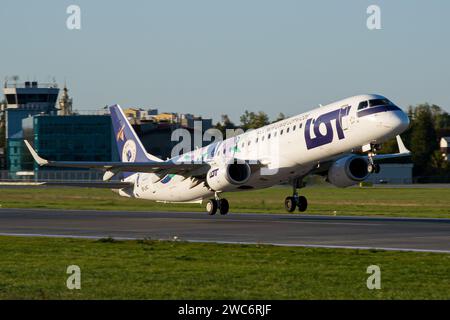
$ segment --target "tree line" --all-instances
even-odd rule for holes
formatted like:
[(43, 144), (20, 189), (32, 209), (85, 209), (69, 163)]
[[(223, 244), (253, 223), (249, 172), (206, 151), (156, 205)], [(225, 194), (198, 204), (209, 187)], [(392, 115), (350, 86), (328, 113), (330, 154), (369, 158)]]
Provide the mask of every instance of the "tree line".
[[(414, 106), (409, 106), (407, 112), (411, 122), (409, 129), (401, 135), (406, 147), (412, 151), (412, 161), (414, 165), (413, 172), (414, 176), (430, 176), (445, 175), (450, 176), (450, 163), (445, 160), (439, 148), (439, 141), (441, 137), (450, 136), (450, 114), (446, 112), (439, 106), (432, 104), (425, 103)], [(225, 114), (221, 116), (221, 120), (214, 127), (218, 129), (225, 135), (227, 129), (235, 129), (240, 128), (244, 130), (255, 129), (286, 118), (284, 114), (280, 113), (277, 118), (271, 121), (268, 115), (264, 111), (252, 112), (247, 110), (241, 115), (239, 124), (236, 124)], [(391, 139), (382, 146), (380, 153), (394, 153), (398, 152), (398, 148), (396, 139)]]
[(252, 112), (245, 110), (244, 114), (240, 116), (240, 122), (237, 126), (234, 122), (232, 122), (227, 114), (221, 115), (221, 121), (216, 123), (215, 128), (220, 130), (225, 137), (226, 129), (237, 129), (239, 128), (244, 130), (255, 129), (259, 128), (272, 123), (285, 119), (287, 117), (283, 113), (279, 113), (278, 117), (275, 120), (271, 121), (269, 117), (265, 112), (261, 111), (256, 112)]
[[(442, 137), (450, 136), (450, 115), (437, 105), (426, 103), (408, 107), (408, 115), (411, 123), (409, 129), (401, 135), (406, 147), (411, 150), (414, 167), (413, 172), (414, 176), (427, 176), (450, 175), (450, 166), (449, 162), (445, 160), (439, 147), (439, 142)], [(398, 152), (397, 143), (394, 138), (384, 144), (381, 151), (383, 153), (391, 153)]]

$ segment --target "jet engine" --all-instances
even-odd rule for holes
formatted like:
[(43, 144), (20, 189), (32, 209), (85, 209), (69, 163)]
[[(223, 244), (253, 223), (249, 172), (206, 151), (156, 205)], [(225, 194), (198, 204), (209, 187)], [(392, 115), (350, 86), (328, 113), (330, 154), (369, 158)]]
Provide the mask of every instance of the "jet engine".
[(249, 165), (245, 163), (231, 163), (216, 167), (213, 167), (208, 171), (206, 181), (208, 185), (212, 190), (221, 192), (233, 190), (246, 183), (249, 179), (251, 175), (251, 169)]
[(366, 159), (362, 157), (354, 155), (342, 158), (333, 163), (328, 172), (327, 180), (332, 184), (338, 187), (342, 188), (351, 186), (356, 184), (366, 179), (369, 175), (368, 168), (368, 163)]

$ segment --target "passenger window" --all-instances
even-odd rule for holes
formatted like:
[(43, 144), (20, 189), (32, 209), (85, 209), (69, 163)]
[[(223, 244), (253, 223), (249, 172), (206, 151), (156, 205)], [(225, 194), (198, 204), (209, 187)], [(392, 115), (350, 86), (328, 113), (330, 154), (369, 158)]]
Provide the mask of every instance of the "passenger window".
[(281, 136), (283, 134), (283, 130), (281, 130), (280, 133)]
[(368, 107), (368, 101), (364, 101), (360, 103), (358, 107), (358, 110), (361, 110)]
[(271, 135), (272, 134), (268, 134), (268, 139), (270, 139)]
[(293, 126), (293, 131), (297, 130), (296, 129), (296, 125)]
[(247, 145), (250, 146), (251, 142), (250, 140), (249, 140)]
[(286, 130), (287, 133), (289, 133), (290, 128), (288, 127)]

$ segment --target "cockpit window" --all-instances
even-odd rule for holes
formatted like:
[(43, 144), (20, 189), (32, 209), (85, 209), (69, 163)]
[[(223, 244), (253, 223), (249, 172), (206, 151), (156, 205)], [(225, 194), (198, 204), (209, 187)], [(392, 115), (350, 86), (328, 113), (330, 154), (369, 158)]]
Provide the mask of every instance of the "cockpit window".
[(388, 105), (393, 104), (387, 99), (372, 99), (374, 100), (369, 100), (369, 103), (370, 107), (379, 106)]
[(358, 107), (358, 110), (361, 110), (368, 107), (368, 101), (364, 101), (360, 103)]

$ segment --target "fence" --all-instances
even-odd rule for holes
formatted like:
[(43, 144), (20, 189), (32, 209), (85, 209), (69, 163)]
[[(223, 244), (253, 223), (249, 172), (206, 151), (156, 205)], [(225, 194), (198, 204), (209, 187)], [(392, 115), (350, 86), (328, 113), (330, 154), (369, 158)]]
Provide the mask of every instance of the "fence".
[(47, 182), (49, 181), (54, 182), (61, 181), (84, 182), (96, 182), (103, 181), (103, 172), (99, 170), (91, 170), (87, 171), (75, 170), (47, 170), (24, 172), (12, 172), (5, 170), (0, 170), (0, 181), (5, 182)]

